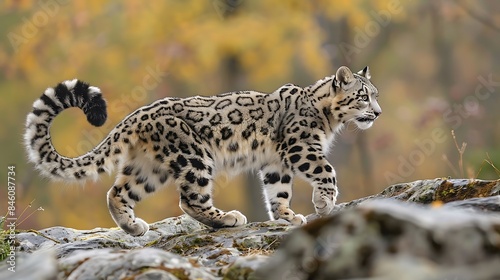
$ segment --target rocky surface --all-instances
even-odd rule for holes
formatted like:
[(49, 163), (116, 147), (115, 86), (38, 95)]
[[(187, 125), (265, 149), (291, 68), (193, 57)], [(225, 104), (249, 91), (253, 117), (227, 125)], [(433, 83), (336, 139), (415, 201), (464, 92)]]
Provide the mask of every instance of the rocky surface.
[[(251, 223), (239, 228), (229, 228), (216, 230), (210, 229), (192, 219), (186, 215), (170, 218), (151, 224), (150, 230), (144, 237), (132, 237), (118, 228), (106, 229), (98, 228), (86, 231), (60, 227), (55, 227), (37, 231), (22, 232), (17, 235), (18, 247), (17, 271), (32, 270), (37, 260), (54, 260), (39, 268), (47, 272), (48, 277), (36, 279), (54, 279), (53, 274), (58, 279), (219, 279), (225, 275), (245, 275), (253, 271), (260, 260), (273, 252), (293, 227), (284, 222), (276, 221), (264, 223)], [(0, 272), (0, 279), (27, 279), (23, 273)]]
[(16, 273), (7, 271), (5, 262), (0, 263), (0, 279), (289, 279), (347, 279), (351, 278), (376, 279), (500, 279), (500, 181), (460, 180), (434, 179), (390, 186), (380, 194), (338, 205), (329, 217), (317, 219), (313, 214), (308, 217), (312, 222), (298, 230), (280, 221), (250, 224), (237, 228), (212, 230), (185, 216), (170, 218), (150, 225), (151, 229), (144, 237), (132, 237), (117, 228), (106, 229), (80, 230), (58, 227), (17, 233)]
[(430, 180), (421, 180), (408, 183), (397, 184), (390, 186), (380, 193), (375, 195), (340, 204), (332, 212), (332, 213), (341, 209), (355, 206), (364, 201), (380, 198), (393, 198), (404, 201), (428, 204), (435, 202), (441, 202), (445, 203), (473, 198), (479, 198), (500, 195), (500, 180), (491, 181), (467, 179), (454, 179), (438, 178)]
[(471, 213), (460, 209), (451, 210), (445, 207), (431, 208), (390, 199), (362, 202), (355, 208), (348, 209), (326, 218), (319, 219), (293, 232), (279, 250), (259, 272), (262, 278), (273, 279), (350, 279), (423, 279), (500, 279), (500, 215)]

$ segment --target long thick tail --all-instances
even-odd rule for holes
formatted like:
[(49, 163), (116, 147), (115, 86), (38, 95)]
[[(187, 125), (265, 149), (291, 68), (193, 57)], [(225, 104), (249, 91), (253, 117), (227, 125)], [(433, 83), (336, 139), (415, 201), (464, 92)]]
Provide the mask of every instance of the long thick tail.
[(109, 136), (91, 151), (79, 157), (71, 158), (60, 155), (53, 146), (50, 134), (50, 127), (53, 120), (59, 113), (68, 108), (75, 107), (82, 109), (90, 123), (95, 126), (99, 126), (103, 125), (107, 118), (106, 107), (106, 103), (102, 96), (99, 88), (91, 86), (84, 82), (75, 79), (62, 82), (55, 87), (46, 89), (40, 98), (34, 102), (32, 112), (28, 114), (26, 124), (26, 130), (24, 136), (25, 145), (27, 150), (29, 159), (44, 176), (66, 180), (78, 180), (90, 178), (96, 179), (99, 173), (110, 171), (112, 169), (111, 162), (105, 155), (109, 155), (110, 145)]

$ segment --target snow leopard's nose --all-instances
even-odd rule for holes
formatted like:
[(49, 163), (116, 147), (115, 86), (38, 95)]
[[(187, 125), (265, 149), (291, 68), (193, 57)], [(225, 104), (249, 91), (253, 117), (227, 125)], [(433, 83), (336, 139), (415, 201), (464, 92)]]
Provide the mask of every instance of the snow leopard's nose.
[(371, 106), (372, 109), (376, 119), (378, 117), (381, 115), (382, 111), (382, 110), (376, 99), (372, 99)]

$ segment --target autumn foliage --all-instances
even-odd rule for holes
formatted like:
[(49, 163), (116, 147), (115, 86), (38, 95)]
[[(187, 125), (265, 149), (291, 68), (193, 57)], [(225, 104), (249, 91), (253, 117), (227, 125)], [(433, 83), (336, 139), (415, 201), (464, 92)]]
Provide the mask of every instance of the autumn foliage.
[[(132, 111), (156, 99), (171, 96), (212, 95), (228, 91), (249, 89), (269, 92), (288, 82), (305, 86), (325, 76), (332, 75), (339, 66), (347, 65), (356, 71), (369, 64), (373, 82), (379, 89), (383, 114), (371, 130), (360, 132), (349, 126), (338, 139), (331, 158), (339, 176), (340, 200), (344, 201), (377, 192), (392, 183), (444, 176), (463, 177), (498, 178), (495, 169), (487, 165), (478, 172), (484, 159), (500, 166), (500, 126), (499, 117), (500, 69), (498, 49), (500, 34), (500, 3), (493, 1), (399, 1), (395, 0), (357, 1), (276, 1), (254, 0), (159, 1), (7, 0), (0, 3), (0, 36), (1, 144), (1, 169), (14, 164), (18, 172), (17, 204), (26, 205), (35, 198), (34, 208), (41, 206), (46, 210), (29, 218), (20, 228), (36, 228), (58, 225), (80, 228), (115, 226), (107, 212), (105, 195), (114, 180), (106, 175), (99, 182), (89, 182), (82, 186), (50, 182), (40, 177), (26, 161), (21, 139), (25, 117), (34, 101), (46, 87), (77, 77), (101, 88), (109, 106), (108, 122), (101, 128), (90, 127), (79, 110), (68, 110), (57, 118), (51, 131), (55, 145), (62, 154), (74, 156), (93, 148), (119, 121)], [(221, 175), (217, 182), (215, 201), (223, 209), (240, 209), (251, 219), (265, 219), (255, 208), (263, 207), (261, 201), (249, 201), (248, 197), (259, 198), (260, 186), (246, 187), (247, 181), (244, 176), (232, 179)], [(176, 187), (172, 186), (137, 206), (138, 215), (150, 222), (180, 214)], [(293, 197), (294, 209), (305, 214), (312, 212), (311, 188), (298, 180)], [(467, 142), (460, 171), (457, 162), (459, 158), (451, 132), (453, 128), (458, 142)], [(0, 186), (6, 186), (7, 174), (6, 170), (0, 174)], [(6, 201), (1, 190), (0, 206)]]

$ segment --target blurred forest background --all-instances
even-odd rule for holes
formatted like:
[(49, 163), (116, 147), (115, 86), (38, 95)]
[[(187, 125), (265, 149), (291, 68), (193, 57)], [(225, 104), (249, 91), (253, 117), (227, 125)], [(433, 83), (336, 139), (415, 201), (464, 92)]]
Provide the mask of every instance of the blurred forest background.
[[(339, 66), (347, 64), (354, 72), (370, 65), (373, 83), (378, 87), (383, 114), (370, 130), (360, 131), (350, 126), (338, 137), (330, 159), (337, 170), (340, 190), (340, 203), (378, 192), (390, 184), (428, 178), (443, 177), (497, 179), (500, 175), (488, 161), (500, 168), (500, 1), (444, 0), (411, 1), (385, 0), (361, 1), (301, 0), (279, 1), (250, 0), (119, 1), (75, 0), (5, 0), (0, 2), (0, 92), (1, 136), (0, 213), (7, 210), (7, 166), (16, 165), (17, 201), (17, 216), (34, 200), (24, 217), (41, 207), (45, 211), (37, 211), (18, 227), (28, 229), (60, 225), (82, 229), (115, 226), (106, 208), (106, 193), (114, 179), (104, 174), (99, 181), (82, 184), (54, 183), (39, 176), (27, 162), (22, 140), (25, 118), (33, 103), (46, 88), (66, 79), (79, 78), (101, 88), (108, 103), (109, 119), (102, 128), (91, 127), (78, 109), (67, 110), (57, 118), (51, 130), (55, 145), (60, 153), (70, 156), (82, 154), (98, 144), (115, 125), (130, 112), (159, 98), (218, 94), (223, 92), (248, 89), (269, 92), (288, 82), (306, 86), (334, 73)], [(239, 209), (253, 221), (266, 220), (258, 181), (247, 175), (232, 178), (222, 175), (216, 180), (215, 203), (224, 210)], [(171, 186), (137, 205), (137, 214), (149, 222), (180, 214), (177, 191)], [(296, 179), (292, 206), (295, 211), (306, 214), (313, 212), (310, 186)], [(461, 162), (459, 150), (465, 142), (466, 148)], [(457, 145), (451, 134), (454, 129)]]

